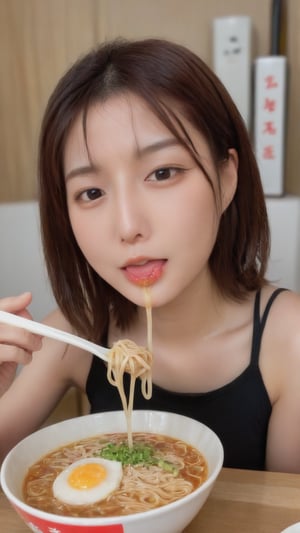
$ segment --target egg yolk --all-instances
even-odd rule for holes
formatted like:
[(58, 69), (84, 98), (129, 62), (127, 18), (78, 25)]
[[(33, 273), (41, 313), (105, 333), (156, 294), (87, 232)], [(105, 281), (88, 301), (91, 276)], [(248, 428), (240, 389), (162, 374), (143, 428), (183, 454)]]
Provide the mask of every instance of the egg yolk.
[(72, 471), (68, 477), (68, 483), (72, 488), (81, 490), (88, 489), (92, 488), (100, 484), (104, 481), (107, 476), (107, 472), (104, 466), (100, 464), (94, 463), (88, 463), (76, 467)]

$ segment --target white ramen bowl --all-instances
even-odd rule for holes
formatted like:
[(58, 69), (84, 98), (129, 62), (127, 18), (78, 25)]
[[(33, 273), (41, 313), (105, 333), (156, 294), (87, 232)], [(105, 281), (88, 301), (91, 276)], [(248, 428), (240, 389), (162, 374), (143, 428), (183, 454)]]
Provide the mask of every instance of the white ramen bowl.
[(298, 522), (296, 523), (291, 525), (282, 531), (281, 533), (300, 533), (300, 522)]
[(197, 514), (207, 499), (210, 493), (223, 464), (223, 447), (217, 435), (205, 425), (187, 417), (167, 412), (137, 410), (132, 413), (132, 423), (133, 431), (154, 433), (161, 434), (181, 439), (197, 448), (204, 456), (208, 465), (208, 478), (202, 485), (193, 492), (174, 502), (153, 510), (129, 515), (116, 517), (82, 518), (57, 515), (38, 510), (24, 503), (22, 495), (22, 484), (28, 468), (42, 456), (59, 447), (77, 440), (103, 433), (120, 432), (126, 432), (126, 423), (123, 411), (110, 412), (88, 415), (64, 421), (44, 428), (32, 434), (18, 443), (8, 454), (3, 463), (1, 471), (1, 482), (4, 493), (16, 511), (32, 531), (40, 533), (47, 533), (51, 531), (62, 533), (181, 533)]

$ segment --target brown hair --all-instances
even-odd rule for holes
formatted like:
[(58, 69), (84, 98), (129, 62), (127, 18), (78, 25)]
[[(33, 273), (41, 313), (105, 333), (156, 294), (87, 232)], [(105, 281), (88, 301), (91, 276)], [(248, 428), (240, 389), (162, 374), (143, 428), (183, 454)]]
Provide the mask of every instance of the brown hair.
[(108, 328), (110, 309), (121, 328), (125, 327), (132, 319), (136, 306), (107, 284), (89, 265), (78, 246), (73, 234), (68, 215), (63, 167), (64, 146), (71, 126), (79, 113), (83, 112), (83, 129), (89, 106), (98, 101), (103, 101), (116, 93), (132, 92), (143, 98), (158, 117), (189, 150), (204, 172), (200, 161), (172, 103), (177, 102), (181, 113), (203, 134), (210, 148), (216, 168), (228, 157), (228, 149), (233, 148), (237, 151), (239, 160), (237, 189), (233, 200), (222, 216), (215, 245), (209, 261), (211, 272), (220, 291), (227, 297), (242, 299), (250, 291), (259, 289), (263, 285), (269, 251), (269, 229), (263, 192), (258, 169), (246, 128), (237, 109), (222, 83), (202, 60), (183, 46), (159, 39), (148, 39), (139, 41), (118, 40), (103, 44), (77, 61), (60, 80), (48, 102), (41, 129), (39, 160), (39, 180), (41, 227), (46, 263), (53, 292), (59, 306), (76, 330), (94, 340), (101, 340)]

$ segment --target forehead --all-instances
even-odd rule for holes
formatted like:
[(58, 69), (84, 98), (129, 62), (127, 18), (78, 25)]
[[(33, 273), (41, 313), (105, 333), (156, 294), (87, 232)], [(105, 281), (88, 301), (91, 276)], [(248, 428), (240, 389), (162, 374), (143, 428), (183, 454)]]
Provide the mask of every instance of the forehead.
[[(183, 138), (182, 144), (189, 144), (198, 153), (203, 153), (205, 142), (201, 134), (190, 124), (181, 111), (179, 104), (166, 101), (162, 107), (172, 128), (167, 127), (143, 98), (131, 93), (125, 93), (112, 96), (104, 102), (93, 103), (87, 110), (86, 116), (81, 112), (77, 117), (68, 135), (65, 146), (64, 161), (65, 169), (83, 158), (88, 159), (98, 157), (113, 157), (116, 152), (137, 152), (145, 147), (167, 139)], [(184, 129), (178, 128), (177, 118)], [(172, 109), (172, 116), (168, 113), (168, 109)], [(183, 136), (183, 130), (188, 134)]]
[[(102, 100), (94, 103), (89, 106), (85, 114), (82, 111), (77, 117), (68, 135), (68, 139), (73, 135), (84, 137), (84, 130), (86, 130), (86, 135), (87, 139), (92, 136), (96, 130), (98, 134), (102, 132), (107, 136), (107, 130), (112, 129), (116, 135), (125, 128), (129, 132), (131, 129), (136, 135), (149, 132), (156, 132), (159, 130), (169, 132), (168, 129), (158, 117), (147, 102), (139, 96), (129, 93), (125, 93), (112, 96), (103, 102)], [(116, 136), (112, 136), (111, 141), (113, 142)]]

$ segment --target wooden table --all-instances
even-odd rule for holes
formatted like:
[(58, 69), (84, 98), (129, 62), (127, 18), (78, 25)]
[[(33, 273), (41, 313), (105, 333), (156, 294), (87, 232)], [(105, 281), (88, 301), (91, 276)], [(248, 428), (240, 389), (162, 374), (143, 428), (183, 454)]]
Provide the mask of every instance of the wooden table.
[[(228, 469), (224, 468), (221, 473), (209, 498), (206, 503), (192, 523), (185, 529), (185, 533), (279, 533), (285, 528), (293, 523), (300, 521), (300, 475)], [(12, 508), (0, 489), (0, 511), (1, 531), (8, 533), (28, 533), (29, 529), (24, 524)]]

